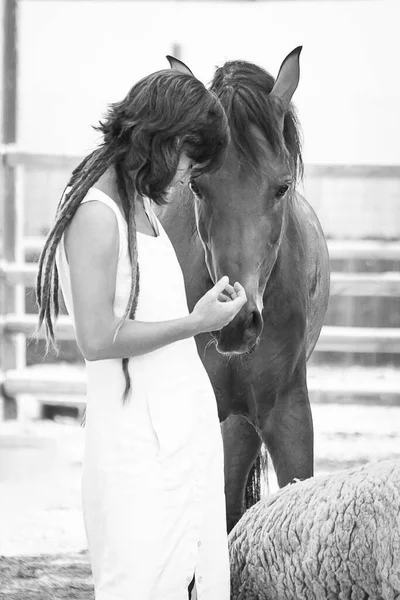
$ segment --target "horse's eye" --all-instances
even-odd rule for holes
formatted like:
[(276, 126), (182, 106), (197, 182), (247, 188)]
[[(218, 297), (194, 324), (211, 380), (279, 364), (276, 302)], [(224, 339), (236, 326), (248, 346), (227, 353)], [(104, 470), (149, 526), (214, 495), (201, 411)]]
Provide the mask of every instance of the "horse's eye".
[(202, 195), (200, 191), (198, 186), (194, 180), (192, 180), (189, 182), (189, 186), (192, 192), (196, 197), (201, 198), (202, 198)]
[(285, 185), (280, 186), (278, 190), (277, 191), (276, 195), (278, 198), (282, 198), (287, 192), (289, 188), (289, 185), (283, 184)]

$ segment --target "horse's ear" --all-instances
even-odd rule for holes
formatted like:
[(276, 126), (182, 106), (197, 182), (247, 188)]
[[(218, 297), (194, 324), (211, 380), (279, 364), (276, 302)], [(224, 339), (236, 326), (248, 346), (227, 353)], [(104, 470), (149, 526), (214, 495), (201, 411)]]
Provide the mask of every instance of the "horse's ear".
[(170, 64), (171, 69), (194, 76), (193, 72), (187, 67), (187, 65), (180, 60), (172, 56), (168, 55), (166, 57)]
[(288, 108), (292, 97), (298, 86), (300, 75), (300, 70), (299, 57), (303, 46), (299, 46), (292, 51), (284, 60), (281, 65), (280, 69), (273, 88), (270, 95), (279, 99), (282, 104), (285, 112)]

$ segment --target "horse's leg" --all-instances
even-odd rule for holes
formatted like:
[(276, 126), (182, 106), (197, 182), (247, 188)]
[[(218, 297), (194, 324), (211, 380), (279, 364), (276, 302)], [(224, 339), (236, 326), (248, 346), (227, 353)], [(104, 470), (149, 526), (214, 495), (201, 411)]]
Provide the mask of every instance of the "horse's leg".
[(245, 491), (248, 478), (251, 468), (260, 451), (261, 441), (259, 436), (253, 426), (243, 417), (239, 415), (231, 415), (221, 424), (224, 447), (225, 475), (225, 484), (227, 515), (227, 528), (229, 533), (244, 513)]
[(285, 486), (295, 478), (306, 479), (313, 476), (313, 427), (311, 411), (305, 377), (302, 382), (293, 381), (284, 392), (279, 393), (274, 406), (263, 423), (260, 423), (261, 435), (271, 457), (280, 487)]

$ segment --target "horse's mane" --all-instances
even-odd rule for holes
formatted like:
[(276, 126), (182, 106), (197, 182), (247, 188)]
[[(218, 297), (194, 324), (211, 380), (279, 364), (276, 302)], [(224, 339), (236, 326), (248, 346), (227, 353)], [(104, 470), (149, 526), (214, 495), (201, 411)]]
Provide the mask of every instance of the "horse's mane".
[(260, 151), (259, 143), (249, 128), (249, 122), (257, 127), (265, 137), (274, 152), (279, 156), (283, 156), (286, 148), (291, 160), (291, 168), (294, 178), (301, 178), (303, 171), (303, 163), (301, 151), (301, 138), (300, 127), (295, 110), (292, 104), (285, 115), (283, 137), (279, 123), (279, 116), (276, 103), (269, 95), (276, 80), (268, 72), (252, 63), (244, 61), (230, 61), (217, 69), (211, 84), (210, 88), (220, 99), (228, 117), (232, 142), (240, 161), (245, 169), (252, 168), (259, 169)]

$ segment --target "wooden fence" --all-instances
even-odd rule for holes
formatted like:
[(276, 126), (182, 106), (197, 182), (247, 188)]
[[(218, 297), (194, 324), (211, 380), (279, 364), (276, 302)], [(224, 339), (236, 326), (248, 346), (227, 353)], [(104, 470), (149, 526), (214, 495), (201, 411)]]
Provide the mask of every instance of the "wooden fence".
[[(15, 146), (7, 145), (0, 149), (2, 159), (1, 170), (1, 203), (3, 230), (2, 238), (3, 248), (0, 257), (0, 384), (4, 397), (24, 393), (39, 394), (44, 393), (57, 396), (65, 394), (84, 394), (85, 386), (81, 372), (72, 367), (62, 373), (48, 369), (39, 374), (30, 368), (26, 368), (26, 339), (31, 336), (36, 326), (36, 315), (25, 314), (25, 303), (26, 289), (34, 286), (37, 269), (36, 264), (25, 262), (26, 255), (39, 254), (45, 240), (40, 237), (24, 237), (24, 169), (29, 167), (73, 169), (81, 158), (77, 156), (47, 155), (19, 151)], [(400, 353), (400, 328), (324, 326), (315, 352), (327, 352)], [(333, 272), (331, 279), (331, 295), (348, 296), (367, 296), (400, 298), (400, 272), (391, 271), (380, 273), (353, 273)], [(331, 259), (372, 259), (400, 261), (400, 242), (365, 241), (328, 241)], [(345, 383), (339, 380), (310, 382), (310, 387), (314, 390), (364, 394), (393, 395), (400, 400), (400, 381), (379, 381), (371, 371), (369, 378)], [(352, 171), (359, 178), (364, 167), (320, 166), (310, 165), (305, 171), (314, 174), (351, 177)], [(56, 328), (59, 340), (75, 340), (70, 317), (60, 316)], [(400, 167), (382, 167), (385, 177), (400, 177)], [(365, 167), (366, 176), (370, 175), (371, 167)]]

